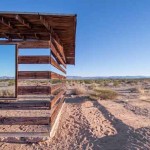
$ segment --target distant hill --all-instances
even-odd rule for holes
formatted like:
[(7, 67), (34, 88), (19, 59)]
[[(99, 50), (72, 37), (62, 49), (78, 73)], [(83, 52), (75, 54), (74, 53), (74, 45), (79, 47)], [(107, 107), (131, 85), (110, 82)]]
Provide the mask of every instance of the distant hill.
[(90, 79), (88, 80), (92, 79), (90, 80), (103, 79), (139, 79), (146, 78), (150, 78), (150, 76), (108, 76), (110, 77), (102, 76), (89, 77), (75, 76), (67, 76), (67, 79), (76, 79), (77, 80), (88, 79), (86, 80)]
[(15, 79), (15, 77), (5, 76), (0, 76), (1, 81), (3, 79)]

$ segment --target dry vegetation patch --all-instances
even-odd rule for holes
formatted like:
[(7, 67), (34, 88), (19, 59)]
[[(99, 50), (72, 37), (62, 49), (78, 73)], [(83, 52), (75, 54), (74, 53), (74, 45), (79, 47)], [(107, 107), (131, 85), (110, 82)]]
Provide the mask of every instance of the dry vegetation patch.
[(72, 89), (70, 94), (75, 95), (82, 95), (87, 94), (87, 92), (85, 88), (86, 87), (80, 86), (74, 86), (76, 87)]
[(5, 89), (1, 90), (0, 91), (0, 97), (14, 97), (14, 91), (9, 89), (3, 90)]
[(114, 91), (109, 89), (100, 88), (96, 88), (91, 92), (89, 97), (92, 99), (97, 99), (95, 100), (100, 99), (104, 100), (109, 99), (113, 100), (117, 98), (118, 94), (118, 93)]
[(144, 94), (145, 92), (145, 90), (141, 87), (134, 87), (132, 88), (131, 88), (128, 90), (132, 93), (137, 93)]

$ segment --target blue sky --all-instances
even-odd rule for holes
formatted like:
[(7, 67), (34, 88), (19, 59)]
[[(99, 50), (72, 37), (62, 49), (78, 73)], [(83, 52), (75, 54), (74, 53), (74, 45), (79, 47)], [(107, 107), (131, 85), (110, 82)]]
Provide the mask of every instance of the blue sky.
[[(68, 66), (68, 75), (89, 76), (105, 76), (128, 75), (150, 75), (150, 10), (149, 8), (150, 4), (150, 0), (79, 0), (81, 1), (73, 0), (16, 0), (11, 1), (7, 0), (0, 0), (0, 11), (14, 11), (37, 12), (62, 13), (77, 14), (77, 23), (76, 46), (76, 66)], [(0, 45), (0, 66), (1, 68), (0, 75), (5, 75), (6, 73), (9, 75), (13, 74), (14, 69), (13, 62), (13, 53), (10, 47), (5, 48)], [(25, 70), (35, 68), (31, 66), (20, 67)], [(6, 68), (2, 65), (5, 60), (11, 65), (7, 65)], [(10, 57), (6, 56), (10, 52)]]

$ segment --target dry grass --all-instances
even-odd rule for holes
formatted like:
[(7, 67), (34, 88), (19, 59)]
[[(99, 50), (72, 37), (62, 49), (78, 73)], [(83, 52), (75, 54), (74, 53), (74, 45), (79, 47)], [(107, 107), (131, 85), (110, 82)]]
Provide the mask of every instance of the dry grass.
[(144, 94), (145, 92), (145, 90), (141, 87), (133, 87), (135, 88), (131, 88), (128, 90), (132, 93), (137, 93)]
[(7, 90), (9, 89), (5, 90), (0, 90), (0, 97), (14, 97), (15, 94), (13, 90)]
[(91, 92), (89, 97), (92, 99), (98, 100), (97, 99), (107, 100), (108, 99), (113, 100), (117, 98), (118, 94), (118, 93), (114, 91), (109, 89), (96, 88)]
[(82, 86), (76, 86), (75, 88), (71, 90), (71, 94), (74, 95), (82, 95), (87, 93), (86, 89)]

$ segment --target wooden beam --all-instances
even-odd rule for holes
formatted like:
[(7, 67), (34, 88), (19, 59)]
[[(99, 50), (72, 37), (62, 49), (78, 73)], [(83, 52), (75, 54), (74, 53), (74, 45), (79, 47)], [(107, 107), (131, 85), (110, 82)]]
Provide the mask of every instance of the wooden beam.
[(13, 29), (13, 25), (3, 17), (0, 17), (0, 23), (1, 23), (11, 29)]
[(0, 125), (49, 125), (50, 121), (48, 117), (0, 117)]
[(27, 27), (30, 29), (31, 29), (31, 27), (30, 23), (23, 19), (20, 15), (16, 15), (15, 18), (17, 21), (18, 19), (18, 22)]
[(66, 72), (55, 60), (51, 57), (50, 56), (51, 65), (52, 65), (58, 69), (59, 70), (66, 74)]
[(18, 89), (18, 95), (38, 95), (36, 94), (41, 95), (49, 95), (51, 92), (51, 87), (47, 86), (19, 86)]
[(50, 56), (19, 56), (18, 59), (18, 64), (50, 64)]

